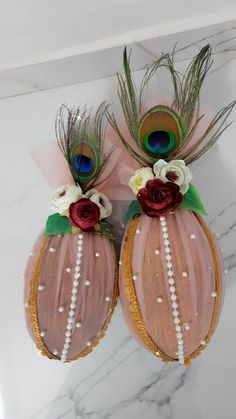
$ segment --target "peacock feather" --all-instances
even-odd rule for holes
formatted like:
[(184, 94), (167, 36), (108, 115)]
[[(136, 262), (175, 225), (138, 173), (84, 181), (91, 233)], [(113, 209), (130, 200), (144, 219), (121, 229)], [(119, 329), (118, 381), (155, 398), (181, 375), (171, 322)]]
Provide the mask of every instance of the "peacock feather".
[(98, 178), (100, 178), (107, 164), (113, 148), (106, 156), (103, 151), (103, 146), (105, 131), (104, 117), (107, 106), (105, 102), (99, 106), (98, 110), (94, 113), (86, 108), (68, 108), (65, 104), (60, 107), (56, 120), (55, 130), (58, 144), (62, 152), (68, 163), (70, 170), (75, 182), (80, 184), (84, 192), (88, 189), (99, 184)]
[[(212, 120), (207, 128), (197, 141), (191, 142), (197, 127), (204, 115), (200, 115), (199, 104), (200, 91), (205, 78), (213, 62), (210, 45), (206, 45), (192, 60), (183, 75), (175, 69), (174, 59), (175, 53), (169, 54), (162, 54), (160, 58), (147, 68), (138, 91), (134, 83), (130, 67), (130, 55), (127, 57), (127, 48), (124, 49), (123, 60), (124, 74), (117, 74), (118, 86), (118, 95), (126, 123), (133, 141), (132, 146), (121, 132), (114, 114), (106, 109), (107, 119), (122, 141), (129, 152), (140, 164), (151, 165), (162, 157), (167, 161), (174, 159), (183, 159), (186, 163), (190, 163), (202, 156), (218, 139), (224, 131), (230, 124), (227, 120), (236, 102), (235, 100), (219, 111)], [(169, 72), (173, 86), (174, 94), (173, 102), (170, 107), (159, 105), (152, 108), (143, 114), (145, 93), (150, 79), (162, 67)]]

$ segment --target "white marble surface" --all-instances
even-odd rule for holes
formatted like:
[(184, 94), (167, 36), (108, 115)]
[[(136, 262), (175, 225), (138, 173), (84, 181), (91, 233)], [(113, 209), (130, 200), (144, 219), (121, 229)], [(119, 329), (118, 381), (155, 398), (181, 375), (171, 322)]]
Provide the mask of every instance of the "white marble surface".
[[(39, 356), (26, 330), (24, 318), (22, 273), (32, 244), (43, 225), (48, 213), (50, 189), (31, 159), (30, 151), (54, 139), (54, 114), (63, 101), (69, 104), (88, 103), (95, 106), (103, 99), (114, 100), (115, 81), (111, 78), (4, 100), (0, 102), (0, 177), (1, 197), (0, 214), (1, 240), (0, 244), (1, 256), (0, 327), (1, 332), (0, 361), (0, 419), (107, 419), (234, 419), (236, 401), (235, 394), (236, 362), (235, 358), (236, 336), (236, 283), (235, 278), (236, 248), (236, 122), (229, 128), (216, 148), (193, 166), (194, 182), (198, 185), (209, 213), (208, 220), (215, 231), (219, 233), (220, 243), (224, 250), (225, 266), (227, 270), (225, 303), (220, 323), (213, 340), (201, 357), (194, 361), (191, 370), (177, 365), (164, 365), (139, 346), (130, 335), (118, 305), (106, 336), (90, 356), (73, 364), (63, 365)], [(216, 65), (208, 79), (202, 95), (203, 108), (212, 112), (236, 97), (236, 52), (218, 54)], [(163, 85), (152, 91), (152, 96), (165, 97)]]

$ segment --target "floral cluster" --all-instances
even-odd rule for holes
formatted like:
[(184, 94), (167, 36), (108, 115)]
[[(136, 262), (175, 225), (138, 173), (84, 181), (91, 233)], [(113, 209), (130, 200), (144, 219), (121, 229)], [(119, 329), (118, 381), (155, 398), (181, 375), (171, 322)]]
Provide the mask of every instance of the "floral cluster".
[(53, 211), (63, 216), (69, 217), (70, 221), (72, 225), (85, 231), (93, 231), (95, 227), (99, 222), (101, 220), (108, 217), (112, 211), (112, 205), (108, 198), (103, 194), (94, 189), (88, 190), (84, 195), (79, 185), (68, 184), (60, 187), (55, 190), (52, 197)]
[(145, 167), (136, 170), (134, 175), (130, 178), (129, 185), (140, 203), (145, 214), (151, 217), (157, 217), (155, 216), (165, 215), (179, 206), (182, 202), (189, 188), (189, 185), (192, 179), (192, 173), (183, 160), (174, 160), (167, 162), (161, 158), (155, 163), (153, 168)]

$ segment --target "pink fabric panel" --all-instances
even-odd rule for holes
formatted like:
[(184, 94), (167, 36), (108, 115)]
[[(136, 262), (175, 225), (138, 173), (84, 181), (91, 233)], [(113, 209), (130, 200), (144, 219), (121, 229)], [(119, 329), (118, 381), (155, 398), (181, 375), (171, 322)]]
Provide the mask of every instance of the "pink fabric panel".
[[(100, 332), (111, 309), (114, 292), (115, 264), (114, 251), (112, 243), (108, 239), (93, 233), (83, 233), (83, 251), (81, 269), (81, 276), (79, 282), (75, 313), (75, 322), (80, 322), (82, 327), (73, 329), (72, 340), (68, 358), (71, 358), (80, 354), (86, 347), (87, 342), (92, 341)], [(38, 311), (38, 318), (40, 329), (46, 332), (46, 336), (42, 338), (50, 353), (57, 349), (60, 355), (64, 342), (71, 295), (72, 286), (76, 254), (76, 242), (75, 235), (71, 234), (67, 234), (63, 236), (51, 236), (48, 246), (43, 258), (43, 262), (41, 266), (38, 284), (45, 286), (45, 290), (39, 291), (37, 295)], [(26, 272), (25, 299), (29, 294), (29, 284), (32, 274), (34, 260), (30, 257)], [(41, 241), (40, 237), (35, 246), (35, 251), (37, 254), (37, 249)], [(58, 311), (58, 307), (64, 307), (63, 313)], [(49, 252), (50, 247), (57, 250), (54, 252)], [(66, 271), (67, 267), (71, 269), (71, 273)], [(28, 319), (28, 324), (32, 335), (30, 324)], [(98, 251), (99, 257), (94, 256)], [(84, 284), (89, 280), (89, 285)], [(106, 301), (106, 297), (109, 297), (109, 301)]]

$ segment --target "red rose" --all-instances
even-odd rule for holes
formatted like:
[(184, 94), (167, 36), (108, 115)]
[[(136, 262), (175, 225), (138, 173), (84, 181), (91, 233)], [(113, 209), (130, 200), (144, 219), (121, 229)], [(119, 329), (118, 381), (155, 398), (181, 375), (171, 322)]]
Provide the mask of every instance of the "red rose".
[(172, 210), (176, 208), (180, 205), (183, 200), (183, 196), (180, 192), (180, 189), (178, 185), (172, 182), (164, 182), (159, 179), (155, 179), (147, 181), (145, 188), (141, 188), (138, 193), (137, 198), (140, 203), (145, 214), (151, 217), (156, 217), (168, 214)]
[(100, 217), (100, 211), (98, 206), (93, 202), (87, 198), (81, 198), (80, 200), (70, 205), (69, 210), (70, 218), (74, 226), (78, 227), (85, 231), (93, 231), (95, 226), (98, 222)]

